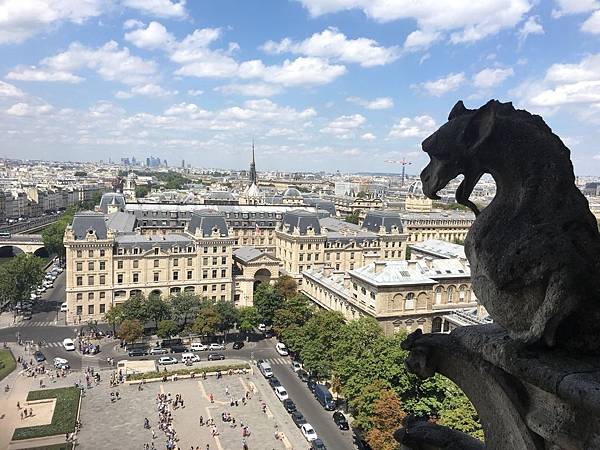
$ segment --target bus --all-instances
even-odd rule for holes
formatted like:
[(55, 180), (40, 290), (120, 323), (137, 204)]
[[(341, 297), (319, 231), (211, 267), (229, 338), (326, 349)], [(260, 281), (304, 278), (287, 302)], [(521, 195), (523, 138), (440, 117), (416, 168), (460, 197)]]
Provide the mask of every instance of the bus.
[(0, 238), (5, 238), (3, 239), (9, 238), (11, 237), (11, 233), (8, 231), (0, 231)]

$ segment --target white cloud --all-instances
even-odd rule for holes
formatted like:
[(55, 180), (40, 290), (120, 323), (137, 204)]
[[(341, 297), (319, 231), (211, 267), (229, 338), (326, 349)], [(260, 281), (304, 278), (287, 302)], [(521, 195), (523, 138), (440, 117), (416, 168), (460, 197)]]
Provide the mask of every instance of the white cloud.
[(169, 91), (165, 89), (158, 85), (151, 83), (135, 86), (128, 92), (123, 91), (119, 91), (114, 95), (118, 98), (123, 99), (127, 99), (136, 96), (163, 97), (175, 95), (179, 92), (175, 91)]
[(83, 23), (86, 19), (100, 15), (106, 3), (104, 0), (3, 0), (0, 4), (0, 44), (21, 42), (33, 35), (47, 29), (50, 25), (65, 22), (70, 22), (78, 24)]
[(379, 97), (372, 100), (367, 100), (357, 97), (348, 97), (346, 100), (372, 110), (380, 110), (392, 108), (394, 104), (393, 100), (389, 97)]
[(35, 66), (27, 67), (19, 66), (8, 73), (6, 77), (8, 79), (24, 81), (55, 82), (78, 83), (85, 79), (68, 72), (56, 70), (48, 70), (43, 68), (39, 68)]
[(205, 92), (201, 90), (188, 90), (187, 93), (188, 95), (193, 96), (199, 96), (203, 94)]
[(13, 85), (2, 81), (0, 81), (0, 98), (3, 97), (20, 97), (25, 96), (23, 92)]
[(148, 15), (167, 18), (185, 18), (187, 15), (185, 8), (186, 0), (123, 0), (124, 6), (137, 10)]
[(431, 45), (442, 37), (442, 33), (435, 31), (431, 31), (415, 30), (408, 35), (404, 43), (404, 48), (409, 51), (416, 51), (426, 49), (430, 47)]
[(478, 88), (483, 89), (487, 89), (492, 88), (500, 84), (509, 77), (514, 75), (514, 72), (512, 68), (494, 68), (487, 68), (482, 70), (473, 76), (473, 84)]
[(582, 23), (580, 27), (581, 31), (593, 34), (600, 34), (600, 10), (597, 10), (587, 19)]
[(565, 15), (577, 14), (589, 12), (600, 8), (600, 3), (596, 0), (554, 0), (558, 7), (559, 8), (552, 11), (552, 15), (555, 19)]
[(145, 26), (144, 22), (141, 21), (136, 19), (127, 19), (123, 24), (123, 29), (128, 30), (130, 29), (141, 28)]
[(366, 141), (371, 141), (376, 140), (376, 136), (372, 133), (368, 132), (361, 135), (361, 139), (365, 140)]
[(309, 11), (313, 16), (353, 9), (360, 9), (370, 18), (379, 22), (388, 22), (404, 19), (416, 20), (419, 30), (429, 34), (430, 39), (434, 32), (450, 32), (450, 41), (454, 43), (473, 42), (494, 34), (503, 29), (516, 26), (531, 8), (533, 3), (529, 0), (482, 0), (474, 2), (449, 0), (424, 0), (418, 1), (408, 0), (299, 0)]
[(542, 25), (538, 22), (539, 16), (530, 16), (517, 33), (521, 42), (525, 41), (529, 35), (544, 34), (544, 30)]
[[(284, 86), (316, 86), (330, 83), (340, 76), (346, 73), (346, 66), (330, 64), (326, 61), (322, 59), (313, 57), (299, 57), (294, 60), (286, 60), (280, 65), (263, 66), (262, 62), (255, 67), (259, 69), (257, 75), (265, 81), (271, 83), (280, 84)], [(240, 76), (245, 77), (244, 71), (246, 63), (240, 64)]]
[(397, 123), (393, 125), (388, 135), (388, 138), (423, 138), (435, 131), (436, 123), (432, 117), (428, 115), (421, 115), (413, 118), (405, 117), (400, 119)]
[(423, 90), (434, 96), (441, 96), (448, 92), (458, 89), (466, 80), (465, 74), (461, 72), (462, 73), (451, 73), (444, 77), (436, 80), (432, 80), (410, 86), (412, 87)]
[(175, 39), (173, 35), (167, 31), (163, 25), (157, 22), (153, 21), (145, 28), (140, 28), (125, 34), (125, 39), (140, 48), (152, 50), (153, 49), (164, 48), (172, 44)]
[(247, 84), (229, 84), (215, 88), (215, 90), (221, 92), (226, 95), (240, 95), (250, 97), (269, 97), (282, 92), (282, 88), (280, 86), (262, 83), (249, 83)]
[(348, 139), (354, 137), (353, 130), (360, 127), (366, 122), (366, 118), (359, 114), (355, 114), (351, 115), (347, 115), (341, 116), (332, 121), (325, 127), (320, 130), (321, 133), (331, 134), (342, 139)]
[(81, 81), (81, 77), (72, 73), (77, 70), (88, 69), (96, 71), (104, 79), (110, 81), (116, 81), (132, 85), (137, 85), (149, 83), (155, 78), (157, 69), (156, 64), (152, 61), (148, 61), (136, 56), (131, 55), (129, 49), (125, 47), (121, 48), (115, 41), (111, 41), (96, 49), (85, 46), (77, 42), (72, 43), (65, 52), (56, 55), (42, 60), (39, 67), (31, 67), (26, 69), (18, 68), (8, 74), (8, 78), (35, 81), (59, 81), (75, 83)]
[(41, 105), (37, 106), (26, 103), (16, 103), (6, 110), (5, 113), (9, 115), (16, 116), (36, 116), (48, 113), (53, 109), (51, 105)]
[(277, 54), (287, 52), (313, 57), (332, 59), (340, 62), (360, 64), (363, 68), (388, 64), (396, 60), (399, 56), (398, 47), (391, 47), (387, 48), (379, 45), (376, 40), (365, 38), (349, 39), (335, 28), (328, 28), (320, 33), (316, 33), (301, 42), (294, 42), (287, 37), (280, 42), (268, 41), (261, 47), (265, 52)]

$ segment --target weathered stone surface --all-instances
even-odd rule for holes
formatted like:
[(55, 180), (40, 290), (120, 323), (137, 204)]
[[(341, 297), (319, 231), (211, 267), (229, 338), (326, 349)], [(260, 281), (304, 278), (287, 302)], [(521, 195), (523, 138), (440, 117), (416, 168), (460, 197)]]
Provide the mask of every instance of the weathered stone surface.
[[(551, 347), (557, 346), (581, 352), (600, 354), (600, 237), (595, 219), (589, 210), (588, 203), (576, 186), (568, 149), (539, 116), (513, 108), (512, 104), (491, 101), (477, 110), (467, 110), (460, 101), (452, 110), (448, 122), (423, 142), (423, 149), (432, 159), (421, 175), (424, 193), (431, 198), (438, 198), (437, 192), (460, 174), (465, 176), (456, 193), (456, 201), (469, 207), (478, 215), (465, 240), (465, 251), (471, 265), (472, 283), (474, 292), (496, 322), (506, 328), (512, 338), (530, 344), (542, 343)], [(497, 196), (481, 213), (468, 197), (483, 173), (491, 173), (497, 185)]]
[(478, 440), (461, 432), (454, 430), (450, 430), (444, 427), (428, 422), (413, 422), (411, 423), (406, 423), (404, 428), (397, 430), (394, 434), (395, 439), (402, 444), (402, 449), (422, 450), (485, 450), (485, 446)]

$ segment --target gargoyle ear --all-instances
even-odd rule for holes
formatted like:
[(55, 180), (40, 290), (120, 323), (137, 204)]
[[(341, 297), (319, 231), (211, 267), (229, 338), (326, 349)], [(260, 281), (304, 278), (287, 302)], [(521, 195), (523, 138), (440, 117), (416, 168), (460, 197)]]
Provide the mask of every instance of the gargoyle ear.
[(470, 111), (464, 106), (463, 100), (459, 100), (454, 106), (450, 112), (448, 117), (448, 121), (449, 121)]
[(464, 135), (464, 141), (469, 152), (473, 152), (477, 150), (482, 143), (491, 135), (495, 124), (496, 116), (496, 109), (499, 103), (493, 100), (475, 111), (469, 122), (465, 128)]

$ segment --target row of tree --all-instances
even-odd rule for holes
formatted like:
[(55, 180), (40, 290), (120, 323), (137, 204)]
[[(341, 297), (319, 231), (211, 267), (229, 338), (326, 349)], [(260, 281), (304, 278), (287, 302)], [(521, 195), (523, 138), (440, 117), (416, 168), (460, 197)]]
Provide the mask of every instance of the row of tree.
[(329, 381), (332, 391), (345, 399), (354, 418), (354, 425), (363, 430), (370, 445), (377, 450), (397, 449), (397, 445), (392, 436), (393, 431), (400, 427), (403, 417), (410, 414), (440, 423), (470, 434), (482, 440), (483, 435), (477, 414), (468, 399), (454, 383), (439, 375), (422, 381), (405, 369), (407, 353), (400, 347), (406, 336), (405, 332), (386, 337), (375, 319), (366, 317), (347, 322), (340, 312), (315, 309), (304, 295), (297, 293), (295, 282), (288, 277), (282, 277), (272, 287), (264, 283), (256, 290), (254, 304), (261, 318), (266, 323), (272, 324), (274, 330), (290, 350), (295, 353), (309, 372), (320, 379)]
[(8, 305), (14, 306), (19, 301), (25, 300), (30, 298), (30, 293), (36, 289), (43, 281), (45, 274), (44, 270), (45, 260), (30, 254), (20, 253), (9, 261), (2, 265), (0, 269), (0, 306), (4, 307)]

